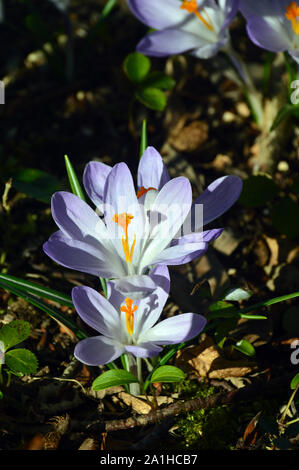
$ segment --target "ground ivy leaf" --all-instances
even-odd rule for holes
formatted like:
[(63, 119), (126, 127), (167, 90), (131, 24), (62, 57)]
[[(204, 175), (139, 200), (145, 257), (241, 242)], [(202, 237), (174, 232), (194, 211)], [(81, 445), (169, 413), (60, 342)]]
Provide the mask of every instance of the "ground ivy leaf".
[(3, 326), (0, 331), (0, 341), (4, 342), (4, 347), (5, 351), (23, 341), (29, 337), (31, 329), (30, 330), (30, 325), (27, 321), (19, 320), (15, 320)]
[(151, 87), (146, 87), (148, 88), (142, 88), (137, 91), (136, 94), (137, 99), (143, 104), (150, 109), (158, 111), (163, 111), (167, 103), (167, 99), (165, 93), (159, 89)]
[(299, 373), (297, 373), (293, 378), (291, 382), (290, 387), (292, 390), (296, 390), (295, 389), (299, 383)]
[(103, 373), (94, 380), (92, 385), (92, 389), (97, 391), (102, 390), (114, 386), (127, 384), (134, 383), (138, 382), (138, 379), (134, 375), (127, 371), (122, 369), (113, 369)]
[(255, 355), (255, 349), (252, 345), (251, 343), (246, 340), (239, 340), (234, 346), (234, 348), (238, 350), (244, 354), (251, 357)]
[(143, 81), (147, 75), (150, 69), (151, 65), (150, 59), (146, 56), (138, 52), (133, 52), (128, 55), (125, 59), (123, 63), (123, 68), (125, 73), (130, 80), (135, 83), (139, 83)]
[(32, 374), (36, 373), (38, 366), (38, 361), (36, 357), (32, 352), (27, 349), (15, 349), (8, 351), (5, 355), (5, 362), (6, 366), (10, 368), (14, 372), (18, 372), (24, 374)]
[(160, 382), (179, 382), (184, 379), (185, 375), (185, 373), (180, 369), (174, 366), (165, 365), (158, 368), (154, 371), (151, 377), (150, 381), (151, 383)]

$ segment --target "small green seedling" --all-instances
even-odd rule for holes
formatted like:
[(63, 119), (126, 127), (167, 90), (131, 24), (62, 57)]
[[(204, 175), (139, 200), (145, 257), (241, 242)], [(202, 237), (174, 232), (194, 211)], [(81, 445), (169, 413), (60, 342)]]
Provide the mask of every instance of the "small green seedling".
[(123, 69), (128, 79), (131, 81), (135, 88), (135, 98), (145, 106), (150, 109), (158, 111), (163, 111), (167, 103), (167, 99), (164, 91), (170, 90), (174, 87), (175, 83), (174, 79), (163, 72), (157, 71), (150, 71), (151, 67), (151, 62), (148, 57), (138, 52), (133, 52), (126, 57), (123, 63)]
[(0, 399), (3, 395), (3, 379), (2, 370), (3, 366), (8, 377), (6, 387), (9, 385), (11, 373), (12, 374), (19, 376), (36, 373), (38, 365), (37, 357), (30, 351), (24, 348), (13, 348), (18, 344), (22, 342), (28, 338), (30, 334), (30, 326), (28, 322), (21, 320), (15, 320), (3, 326), (0, 330), (0, 388), (2, 388), (2, 392), (0, 395)]

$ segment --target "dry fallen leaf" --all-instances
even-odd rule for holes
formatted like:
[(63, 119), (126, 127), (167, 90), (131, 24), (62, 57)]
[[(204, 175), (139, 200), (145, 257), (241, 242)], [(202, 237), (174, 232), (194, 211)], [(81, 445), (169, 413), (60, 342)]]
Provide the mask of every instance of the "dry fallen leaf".
[[(127, 406), (131, 406), (134, 411), (139, 414), (148, 414), (152, 409), (150, 405), (151, 404), (146, 403), (145, 398), (144, 396), (133, 396), (125, 392), (119, 392), (118, 396)], [(162, 405), (166, 405), (170, 404), (174, 402), (173, 398), (165, 396), (157, 396), (156, 399), (159, 406)], [(153, 398), (154, 397), (148, 396), (148, 397), (152, 402)]]
[(216, 379), (221, 379), (229, 377), (242, 377), (252, 372), (256, 368), (256, 364), (254, 362), (246, 360), (229, 360), (225, 358), (221, 349), (217, 347), (211, 337), (206, 337), (198, 347), (186, 348), (178, 352), (176, 361), (176, 365), (187, 371), (192, 372), (202, 377), (206, 377)]

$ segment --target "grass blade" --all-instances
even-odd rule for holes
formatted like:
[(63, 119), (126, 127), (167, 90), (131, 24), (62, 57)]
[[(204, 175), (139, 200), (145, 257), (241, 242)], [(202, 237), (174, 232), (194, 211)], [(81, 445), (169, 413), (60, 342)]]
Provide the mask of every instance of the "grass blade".
[(24, 293), (30, 293), (35, 295), (46, 299), (51, 300), (65, 306), (72, 308), (74, 307), (72, 300), (70, 297), (60, 292), (45, 287), (38, 284), (20, 279), (14, 276), (4, 274), (0, 274), (0, 284), (3, 280), (7, 286), (11, 285), (17, 287), (20, 291), (24, 291)]
[(84, 201), (85, 201), (85, 196), (75, 172), (73, 167), (67, 155), (64, 156), (65, 160), (65, 163), (68, 176), (70, 185), (73, 193), (74, 194), (79, 197)]

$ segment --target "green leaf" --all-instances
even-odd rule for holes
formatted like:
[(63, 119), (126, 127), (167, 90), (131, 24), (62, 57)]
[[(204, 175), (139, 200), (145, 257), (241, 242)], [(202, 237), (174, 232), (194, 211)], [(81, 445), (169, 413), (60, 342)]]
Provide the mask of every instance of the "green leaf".
[(164, 92), (157, 88), (153, 88), (149, 87), (150, 88), (142, 88), (136, 91), (136, 96), (139, 101), (144, 105), (150, 109), (158, 111), (163, 111), (167, 103), (167, 99), (164, 93)]
[(42, 202), (49, 203), (53, 193), (61, 189), (60, 183), (56, 177), (38, 169), (28, 168), (24, 168), (26, 169), (21, 169), (10, 175), (12, 179), (12, 183), (16, 190)]
[(296, 386), (297, 387), (299, 383), (299, 373), (297, 373), (293, 378), (290, 384), (290, 388), (293, 390), (295, 390)]
[(133, 52), (128, 55), (125, 59), (123, 63), (123, 69), (128, 78), (134, 83), (139, 83), (143, 81), (148, 74), (151, 66), (151, 62), (149, 58), (139, 52)]
[(127, 371), (122, 369), (113, 369), (103, 373), (93, 381), (92, 389), (97, 391), (102, 390), (114, 386), (127, 384), (134, 383), (138, 382), (138, 379), (134, 375)]
[(150, 87), (157, 88), (164, 90), (169, 90), (173, 88), (174, 87), (176, 83), (174, 79), (163, 72), (157, 71), (152, 71), (146, 78), (142, 83), (142, 87), (146, 88)]
[(185, 373), (180, 369), (176, 367), (168, 365), (167, 365), (159, 367), (155, 370), (151, 376), (150, 382), (152, 383), (159, 382), (179, 382), (184, 379), (185, 375)]
[(69, 180), (70, 185), (73, 193), (74, 194), (79, 197), (84, 201), (85, 201), (85, 196), (78, 179), (74, 169), (67, 155), (64, 156), (66, 168)]
[(252, 292), (250, 291), (248, 291), (242, 288), (235, 287), (233, 288), (228, 289), (223, 299), (223, 300), (234, 301), (238, 301), (245, 300), (251, 297), (252, 296)]
[(273, 225), (279, 233), (286, 235), (290, 238), (296, 238), (299, 234), (299, 205), (287, 196), (278, 201), (275, 205), (272, 210), (271, 216)]
[(295, 106), (289, 103), (286, 103), (286, 104), (282, 106), (275, 117), (271, 127), (270, 130), (271, 131), (275, 130), (284, 120), (290, 117), (293, 113), (294, 109), (293, 109)]
[(30, 330), (30, 325), (27, 321), (19, 320), (14, 320), (9, 323), (4, 325), (0, 330), (0, 341), (4, 342), (5, 351), (10, 348), (20, 343), (29, 337), (31, 329)]
[(3, 395), (4, 396), (1, 390), (0, 391), (0, 400), (3, 399)]
[(251, 343), (246, 340), (243, 339), (239, 341), (232, 347), (237, 350), (248, 356), (253, 357), (255, 354), (255, 349), (252, 345)]
[(9, 275), (5, 274), (0, 274), (0, 287), (1, 285), (1, 280), (4, 281), (7, 286), (9, 285), (14, 286), (22, 290), (26, 293), (26, 292), (37, 295), (37, 296), (51, 300), (63, 305), (74, 308), (71, 298), (63, 293), (45, 287), (40, 285), (33, 282), (23, 280), (14, 276)]
[(231, 308), (234, 307), (233, 304), (230, 303), (225, 301), (219, 300), (209, 305), (209, 311), (212, 312), (220, 310), (223, 310), (227, 308)]
[(279, 191), (279, 187), (268, 174), (258, 174), (256, 175), (252, 175), (243, 182), (243, 189), (239, 201), (242, 204), (247, 207), (259, 207), (265, 205), (269, 201), (275, 198)]
[(14, 349), (7, 352), (5, 356), (5, 362), (6, 366), (10, 368), (14, 372), (25, 374), (32, 374), (36, 373), (38, 366), (38, 362), (36, 356), (32, 352), (27, 349)]
[(141, 158), (143, 154), (147, 147), (147, 123), (145, 119), (144, 119), (142, 123), (142, 127), (140, 145), (140, 150), (139, 154), (140, 158)]

